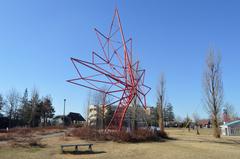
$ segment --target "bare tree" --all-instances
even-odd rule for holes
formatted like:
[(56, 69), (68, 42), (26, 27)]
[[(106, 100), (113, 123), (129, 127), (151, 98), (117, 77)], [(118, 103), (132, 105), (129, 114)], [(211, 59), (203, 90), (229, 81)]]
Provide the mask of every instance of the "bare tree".
[(235, 110), (234, 106), (232, 104), (228, 103), (226, 103), (225, 105), (224, 103), (224, 108), (223, 109), (225, 114), (229, 120), (233, 120), (237, 118), (238, 118), (238, 114)]
[(106, 125), (106, 118), (108, 118), (106, 113), (107, 113), (108, 109), (108, 105), (111, 103), (112, 99), (109, 95), (108, 97), (106, 93), (107, 88), (105, 87), (103, 87), (101, 92), (97, 92), (97, 91), (94, 93), (92, 97), (93, 97), (92, 100), (91, 100), (94, 105), (97, 105), (97, 117), (96, 128), (100, 128), (105, 129)]
[(89, 108), (91, 101), (91, 93), (89, 90), (87, 97), (87, 101), (85, 105), (85, 110), (86, 120), (86, 124), (87, 122), (86, 126), (89, 126), (89, 110), (90, 112)]
[(9, 119), (9, 127), (13, 126), (12, 125), (12, 120), (16, 120), (18, 116), (18, 109), (20, 100), (20, 96), (18, 92), (14, 89), (11, 89), (7, 95), (7, 102), (5, 106), (5, 108), (6, 106), (5, 111)]
[(103, 92), (95, 92), (93, 100), (94, 100), (94, 104), (97, 105), (97, 118), (96, 127), (98, 128), (102, 128), (103, 130), (105, 126), (104, 122), (104, 120), (105, 108), (104, 110), (106, 103), (106, 94)]
[(199, 128), (199, 124), (200, 118), (198, 114), (196, 112), (195, 114), (194, 112), (193, 117), (195, 123), (196, 129), (196, 134), (199, 135), (200, 135)]
[(3, 97), (0, 93), (0, 111), (1, 111), (5, 104), (5, 102)]
[(157, 91), (157, 106), (158, 110), (159, 122), (160, 132), (162, 133), (166, 132), (164, 130), (164, 119), (163, 114), (164, 106), (166, 102), (165, 102), (166, 86), (166, 82), (164, 74), (162, 73), (160, 77), (159, 86), (158, 84)]
[(205, 94), (204, 98), (205, 104), (206, 109), (210, 116), (212, 120), (212, 122), (214, 133), (213, 135), (217, 138), (220, 138), (220, 130), (219, 125), (221, 109), (223, 104), (223, 84), (222, 79), (221, 60), (220, 54), (216, 55), (213, 49), (211, 49), (206, 59), (206, 67), (203, 76), (203, 85)]
[(185, 128), (188, 128), (188, 132), (190, 132), (192, 123), (192, 119), (188, 116), (188, 113), (187, 115), (184, 122)]

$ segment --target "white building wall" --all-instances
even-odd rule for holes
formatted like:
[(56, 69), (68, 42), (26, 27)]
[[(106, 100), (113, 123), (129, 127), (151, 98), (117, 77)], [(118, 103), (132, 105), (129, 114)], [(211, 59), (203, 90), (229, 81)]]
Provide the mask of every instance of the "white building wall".
[(231, 125), (233, 126), (223, 125), (221, 127), (221, 131), (222, 135), (227, 136), (240, 136), (240, 124), (236, 125)]

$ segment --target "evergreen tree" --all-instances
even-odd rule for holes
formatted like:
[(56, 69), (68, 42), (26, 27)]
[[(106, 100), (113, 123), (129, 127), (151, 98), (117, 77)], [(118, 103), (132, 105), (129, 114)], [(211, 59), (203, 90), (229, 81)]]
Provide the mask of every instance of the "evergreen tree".
[(54, 108), (52, 104), (52, 100), (51, 97), (47, 96), (44, 98), (43, 99), (39, 105), (39, 107), (41, 115), (41, 119), (43, 119), (43, 123), (45, 127), (47, 124), (48, 119), (53, 117), (54, 116), (54, 112), (55, 112)]
[(171, 122), (173, 122), (175, 118), (173, 110), (173, 107), (171, 103), (169, 103), (165, 106), (164, 111), (164, 118), (165, 126), (166, 126)]
[(20, 119), (22, 120), (23, 124), (27, 124), (30, 125), (31, 117), (31, 108), (30, 103), (28, 97), (28, 92), (27, 87), (24, 92), (24, 94), (22, 98), (21, 99), (21, 106), (19, 111), (20, 115)]
[(40, 102), (41, 102), (39, 98), (39, 94), (37, 90), (35, 89), (34, 88), (31, 95), (31, 99), (29, 103), (30, 103), (31, 114), (30, 117), (30, 125), (33, 127), (35, 127), (39, 125), (40, 121), (41, 114), (40, 109)]

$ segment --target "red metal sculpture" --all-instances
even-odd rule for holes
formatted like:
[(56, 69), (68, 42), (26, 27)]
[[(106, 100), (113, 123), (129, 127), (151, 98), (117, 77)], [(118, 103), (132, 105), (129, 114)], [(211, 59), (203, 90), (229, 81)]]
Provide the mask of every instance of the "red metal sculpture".
[[(101, 47), (101, 54), (96, 52), (92, 52), (92, 61), (89, 62), (74, 58), (70, 58), (77, 72), (79, 77), (67, 81), (73, 84), (87, 88), (104, 93), (106, 97), (110, 95), (113, 101), (107, 105), (103, 104), (103, 110), (106, 106), (110, 106), (114, 104), (118, 106), (114, 113), (113, 117), (108, 126), (107, 129), (121, 130), (127, 109), (135, 99), (138, 100), (141, 105), (146, 109), (146, 94), (150, 91), (150, 87), (144, 85), (145, 70), (139, 68), (139, 61), (133, 61), (132, 50), (132, 39), (125, 40), (120, 20), (119, 14), (116, 8), (111, 25), (109, 33), (105, 35), (96, 29), (95, 30), (98, 39)], [(81, 69), (87, 68), (88, 69), (85, 71)], [(81, 67), (77, 67), (80, 63)], [(86, 75), (82, 75), (83, 72)]]

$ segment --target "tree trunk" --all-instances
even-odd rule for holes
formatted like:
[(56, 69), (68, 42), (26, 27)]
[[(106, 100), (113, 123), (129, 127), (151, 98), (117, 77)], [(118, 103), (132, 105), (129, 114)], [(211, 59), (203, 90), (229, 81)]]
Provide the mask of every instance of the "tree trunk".
[(164, 123), (163, 108), (163, 100), (161, 95), (160, 99), (159, 108), (159, 122), (160, 132), (162, 133), (166, 132), (164, 130)]
[(212, 123), (213, 125), (213, 133), (214, 137), (219, 138), (220, 138), (220, 132), (218, 120), (216, 116), (214, 115)]
[(197, 135), (200, 135), (199, 128), (198, 124), (196, 127), (197, 133)]

